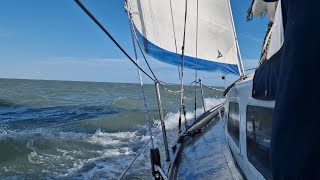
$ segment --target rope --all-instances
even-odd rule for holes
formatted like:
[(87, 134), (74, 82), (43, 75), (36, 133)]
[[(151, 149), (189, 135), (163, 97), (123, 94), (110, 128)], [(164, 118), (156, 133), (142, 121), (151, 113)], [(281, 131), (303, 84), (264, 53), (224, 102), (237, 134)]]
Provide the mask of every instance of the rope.
[(204, 114), (206, 111), (204, 98), (203, 87), (201, 78), (200, 77), (199, 81), (201, 92), (201, 94), (203, 106)]
[[(198, 0), (197, 1), (197, 14), (196, 29), (196, 59), (198, 56), (197, 57), (198, 50), (198, 26), (199, 10), (199, 4)], [(197, 115), (196, 116), (197, 102), (197, 85), (195, 82), (195, 90), (194, 105), (194, 121), (196, 121)], [(197, 70), (195, 70), (195, 80), (196, 82), (198, 78), (197, 77)]]
[[(157, 80), (157, 78), (154, 73), (149, 63), (148, 62), (142, 49), (141, 46), (140, 42), (138, 40), (135, 30), (133, 30), (134, 35), (140, 51), (143, 57), (143, 58), (147, 65), (150, 71), (153, 75), (156, 80)], [(180, 91), (171, 90), (165, 87), (161, 84), (162, 83), (175, 85), (176, 84), (168, 83), (167, 83), (163, 81), (158, 80), (158, 82), (162, 82), (161, 83), (159, 83), (162, 88), (171, 93), (178, 93), (182, 92)]]
[[(197, 116), (196, 112), (197, 108), (197, 83), (195, 83), (195, 89), (194, 104), (194, 120), (196, 121)], [(195, 81), (197, 81), (197, 69), (195, 72)]]
[[(146, 96), (145, 96), (143, 80), (142, 81), (141, 73), (139, 69), (137, 69), (138, 71), (138, 75), (140, 83), (141, 89), (141, 93), (143, 98), (144, 104), (144, 110), (147, 122), (148, 130), (149, 132), (152, 145), (152, 149), (154, 149), (154, 145), (153, 136), (151, 128), (151, 124), (149, 116), (149, 113), (146, 100)], [(129, 20), (131, 36), (133, 45), (133, 47), (135, 55), (136, 63), (139, 64), (136, 48), (135, 43), (134, 34), (134, 30), (132, 22), (132, 18), (128, 10), (127, 9), (128, 20)], [(126, 4), (128, 5), (127, 2)], [(156, 78), (155, 75), (154, 77)]]
[(176, 83), (172, 83), (161, 81), (159, 81), (160, 83), (170, 85), (178, 85)]
[(198, 26), (199, 12), (199, 7), (198, 9), (199, 5), (198, 0), (197, 1), (197, 14), (196, 29), (196, 59), (198, 56), (197, 57), (198, 50)]
[(100, 28), (110, 39), (123, 53), (131, 62), (147, 76), (152, 80), (155, 81), (155, 79), (153, 78), (140, 67), (129, 55), (120, 45), (114, 38), (104, 27), (90, 12), (80, 1), (81, 0), (74, 0), (85, 13), (97, 24)]
[(211, 77), (201, 78), (204, 79), (212, 79), (221, 78), (225, 75), (221, 76), (217, 76)]
[(156, 33), (158, 41), (161, 47), (162, 45), (160, 44), (162, 44), (160, 40), (158, 31), (157, 28), (158, 30), (157, 25), (155, 22), (154, 13), (153, 14), (152, 2), (151, 4), (150, 0), (148, 0), (149, 5), (149, 9), (151, 13), (150, 12), (153, 27), (154, 31), (154, 33)]
[(215, 90), (223, 92), (226, 90), (223, 89), (215, 88), (207, 86), (203, 84), (202, 83), (203, 86), (209, 89)]
[[(141, 154), (143, 151), (147, 146), (147, 145), (152, 138), (149, 138), (145, 144), (141, 147), (139, 151), (131, 162), (123, 172), (119, 178), (117, 179), (119, 180), (123, 179), (123, 178), (126, 174), (133, 164)], [(154, 134), (160, 129), (161, 123), (158, 124), (160, 125), (158, 125), (153, 133)]]
[(260, 60), (258, 64), (258, 66), (261, 65), (265, 58), (266, 60), (267, 56), (267, 53), (271, 38), (272, 34), (271, 30), (273, 23), (270, 21), (267, 28), (266, 35), (265, 35), (262, 47), (262, 51), (260, 52), (262, 52), (260, 56)]
[[(134, 27), (133, 29), (133, 34), (136, 41), (138, 45), (140, 51), (142, 55), (144, 60), (146, 63), (148, 67), (148, 68), (152, 74), (155, 80), (157, 80), (157, 78), (152, 69), (146, 58), (146, 57), (142, 49), (141, 45), (139, 41), (136, 33)], [(131, 26), (135, 25), (134, 24), (132, 20), (131, 15), (130, 16)]]
[[(181, 93), (180, 100), (180, 106), (179, 123), (179, 136), (181, 133), (181, 118), (183, 109), (185, 109), (184, 106), (183, 88), (183, 80), (184, 70), (183, 72), (184, 65), (184, 61), (185, 45), (186, 30), (187, 14), (187, 1), (189, 0), (185, 0), (185, 11), (184, 26), (183, 41), (182, 50), (182, 54), (181, 71), (181, 90), (180, 95)], [(185, 126), (187, 126), (186, 117), (185, 115)]]
[(179, 91), (177, 91), (171, 90), (167, 88), (161, 84), (159, 85), (165, 90), (171, 93), (176, 93), (174, 94), (181, 93), (180, 89)]
[[(173, 30), (174, 40), (175, 47), (176, 57), (178, 61), (178, 56), (177, 43), (176, 38), (175, 27), (174, 22), (173, 11), (172, 4), (172, 0), (168, 1), (170, 2), (171, 18)], [(181, 77), (180, 68), (178, 65), (179, 78)]]
[[(160, 83), (160, 86), (165, 90), (171, 93), (180, 93), (181, 91), (182, 90), (177, 91), (175, 90), (171, 90), (167, 88)], [(221, 91), (225, 91), (222, 89), (212, 87), (202, 84), (203, 86), (209, 89)], [(190, 83), (189, 86), (190, 86), (195, 83), (197, 84), (201, 84), (197, 81), (194, 81)], [(164, 81), (159, 81), (166, 84), (176, 85), (177, 84), (162, 82)], [(253, 68), (251, 69), (247, 69), (244, 71), (247, 71), (256, 69), (257, 68)]]
[[(159, 83), (162, 88), (167, 91), (171, 93), (180, 93), (181, 91), (181, 90), (179, 91), (171, 90), (163, 86), (162, 83), (163, 83), (166, 84), (176, 85), (177, 84), (169, 83), (162, 81), (158, 80), (153, 71), (150, 65), (147, 60), (144, 52), (143, 51), (141, 46), (142, 46), (139, 41), (136, 33), (135, 29), (133, 29), (133, 33), (137, 43), (140, 51), (142, 55), (144, 60), (146, 63), (148, 67), (148, 68), (154, 77), (156, 81), (157, 79), (160, 83)], [(175, 31), (173, 28), (175, 41), (175, 47), (176, 45), (176, 38)], [(178, 65), (179, 76), (181, 80), (180, 73), (180, 69)], [(133, 22), (131, 17), (131, 21), (132, 27), (134, 23)], [(173, 22), (173, 15), (172, 17), (172, 24)], [(171, 0), (170, 1), (170, 8), (171, 6)], [(177, 46), (176, 48), (176, 54), (177, 52)], [(174, 29), (174, 25), (173, 23), (173, 27)], [(172, 9), (171, 10), (172, 12)]]
[(252, 8), (254, 3), (254, 0), (252, 0), (251, 4), (248, 10), (247, 9), (247, 14), (246, 21), (251, 21), (253, 18)]
[(194, 81), (189, 85), (195, 84), (193, 83), (198, 84), (199, 84), (209, 89), (216, 90), (224, 92), (225, 90), (212, 87), (210, 87), (201, 83), (200, 81)]
[[(144, 51), (143, 51), (141, 46), (142, 46), (139, 41), (136, 33), (135, 29), (133, 29), (134, 36), (138, 45), (140, 51), (142, 55), (144, 60), (146, 63), (148, 67), (148, 68), (156, 80), (158, 80), (158, 81), (163, 88), (169, 92), (178, 93), (182, 91), (176, 91), (165, 88), (165, 87), (161, 84), (162, 83), (168, 84), (175, 85), (177, 84), (169, 83), (165, 82), (158, 79), (155, 75), (149, 63), (148, 64), (148, 60), (146, 58)], [(134, 24), (131, 18), (132, 25)], [(177, 71), (179, 71), (179, 77), (180, 75), (180, 70)], [(179, 69), (179, 67), (177, 68)]]

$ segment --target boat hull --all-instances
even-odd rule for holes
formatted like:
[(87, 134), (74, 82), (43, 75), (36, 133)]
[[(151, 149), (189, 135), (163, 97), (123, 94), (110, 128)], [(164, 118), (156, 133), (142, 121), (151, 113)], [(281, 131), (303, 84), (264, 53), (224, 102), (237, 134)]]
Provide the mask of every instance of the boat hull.
[[(229, 91), (226, 96), (227, 100), (224, 117), (225, 128), (224, 128), (227, 141), (235, 161), (247, 179), (272, 179), (272, 177), (268, 152), (270, 147), (271, 130), (272, 112), (274, 108), (275, 101), (265, 101), (252, 98), (252, 81), (253, 76), (250, 76), (245, 79), (235, 84)], [(262, 129), (268, 133), (258, 132)], [(253, 113), (257, 114), (252, 114), (252, 109), (254, 109)]]

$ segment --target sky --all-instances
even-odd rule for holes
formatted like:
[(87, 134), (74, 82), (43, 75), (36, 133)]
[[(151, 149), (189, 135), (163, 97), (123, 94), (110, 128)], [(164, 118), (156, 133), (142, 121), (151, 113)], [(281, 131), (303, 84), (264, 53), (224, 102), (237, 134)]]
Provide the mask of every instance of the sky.
[[(137, 70), (97, 26), (76, 4), (73, 0), (0, 0), (0, 78), (37, 79), (58, 80), (113, 82), (134, 83), (138, 82)], [(246, 22), (247, 10), (252, 0), (231, 0), (233, 15), (241, 53), (245, 68), (255, 68), (260, 55), (264, 35), (268, 22), (267, 18), (254, 18), (251, 22)], [(134, 56), (127, 14), (125, 13), (123, 0), (81, 0), (87, 7), (133, 58)], [(163, 63), (148, 57), (149, 62), (155, 73), (161, 80), (173, 83), (179, 83), (177, 67)], [(216, 77), (222, 74), (208, 72), (199, 72), (199, 77), (203, 78), (205, 84), (221, 86), (224, 82)], [(185, 82), (190, 84), (194, 79), (194, 70), (185, 70)], [(231, 76), (226, 79), (232, 82), (237, 77)], [(145, 83), (153, 83), (144, 76)], [(141, 61), (141, 66), (147, 70), (146, 65)]]

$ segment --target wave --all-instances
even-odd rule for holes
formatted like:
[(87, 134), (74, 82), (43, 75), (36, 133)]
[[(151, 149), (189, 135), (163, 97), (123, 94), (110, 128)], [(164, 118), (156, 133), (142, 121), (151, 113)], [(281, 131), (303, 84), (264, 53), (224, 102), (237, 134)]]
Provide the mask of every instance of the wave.
[[(19, 175), (24, 176), (41, 175), (41, 177), (75, 179), (99, 179), (104, 178), (109, 179), (113, 179), (117, 178), (132, 160), (144, 143), (148, 141), (150, 137), (147, 131), (145, 125), (136, 126), (136, 130), (132, 131), (106, 132), (99, 128), (93, 133), (88, 133), (68, 131), (62, 131), (58, 128), (54, 128), (47, 127), (19, 130), (13, 130), (6, 127), (0, 127), (0, 144), (9, 145), (11, 149), (19, 149), (20, 152), (12, 150), (8, 153), (14, 154), (15, 153), (21, 157), (19, 161), (11, 160), (4, 164), (2, 169), (0, 169), (0, 174), (5, 175)], [(129, 171), (129, 177), (141, 176), (149, 178), (150, 165), (149, 156), (150, 142), (149, 145), (142, 153)], [(168, 139), (171, 147), (176, 142), (178, 135), (178, 124), (179, 112), (171, 112), (166, 115), (164, 120), (167, 130)], [(159, 148), (161, 152), (161, 156), (165, 158), (161, 129), (159, 120), (153, 120), (154, 122), (152, 129), (155, 146)], [(206, 110), (208, 110), (224, 100), (225, 99), (206, 98), (205, 101)], [(194, 112), (186, 112), (187, 123), (191, 124), (194, 117)], [(199, 117), (203, 112), (203, 108), (198, 108), (196, 112)], [(184, 117), (182, 117), (182, 123), (184, 124)], [(22, 166), (29, 167), (28, 169), (23, 168)], [(4, 148), (5, 151), (9, 148)]]

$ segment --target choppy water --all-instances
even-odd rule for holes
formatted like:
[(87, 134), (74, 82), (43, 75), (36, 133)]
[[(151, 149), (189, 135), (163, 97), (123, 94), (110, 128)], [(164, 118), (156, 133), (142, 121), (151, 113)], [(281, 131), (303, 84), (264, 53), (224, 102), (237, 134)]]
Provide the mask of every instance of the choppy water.
[[(32, 179), (36, 178), (45, 179), (116, 179), (131, 161), (139, 150), (149, 138), (147, 132), (145, 115), (142, 110), (143, 104), (140, 91), (140, 86), (136, 84), (101, 83), (89, 82), (76, 82), (29, 80), (16, 80), (0, 79), (0, 179)], [(169, 140), (171, 144), (176, 140), (178, 119), (179, 95), (162, 91), (161, 94)], [(159, 128), (158, 113), (155, 94), (154, 85), (146, 85), (145, 91), (152, 120), (156, 146), (162, 148), (161, 130)], [(150, 173), (149, 147), (146, 149), (130, 169), (126, 178), (131, 179), (149, 179)], [(194, 115), (194, 93), (193, 88), (186, 88), (186, 98), (187, 118), (191, 121)], [(215, 105), (222, 100), (221, 92), (205, 89), (206, 101), (207, 108)], [(198, 92), (198, 104), (197, 115), (204, 111), (201, 108), (201, 100)], [(169, 88), (178, 90), (179, 86), (169, 86)]]

